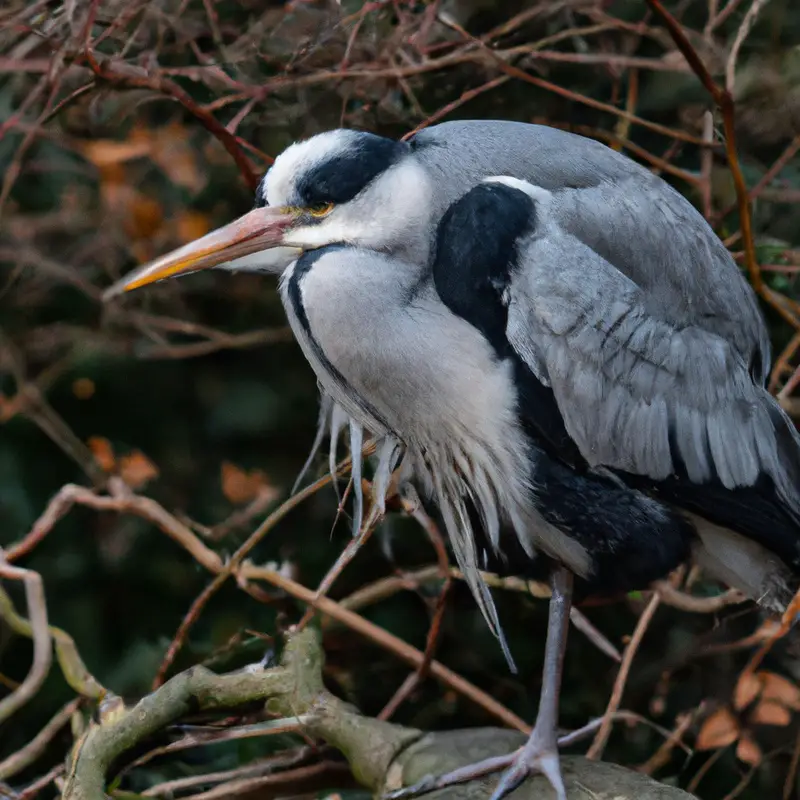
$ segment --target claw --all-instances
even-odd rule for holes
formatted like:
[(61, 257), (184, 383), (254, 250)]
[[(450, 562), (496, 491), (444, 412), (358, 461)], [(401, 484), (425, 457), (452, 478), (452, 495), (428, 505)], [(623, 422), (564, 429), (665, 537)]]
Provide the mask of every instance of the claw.
[(410, 800), (440, 789), (468, 782), (500, 770), (506, 768), (491, 796), (490, 800), (500, 800), (520, 785), (529, 775), (539, 772), (548, 780), (555, 790), (557, 800), (567, 800), (567, 798), (561, 773), (558, 753), (532, 737), (526, 745), (509, 754), (492, 757), (459, 768), (437, 777), (428, 775), (413, 785), (386, 793), (382, 796), (382, 800)]
[(547, 747), (540, 747), (538, 742), (531, 739), (525, 746), (516, 752), (513, 762), (501, 777), (491, 796), (490, 800), (500, 800), (515, 789), (530, 775), (537, 772), (543, 775), (554, 789), (557, 800), (567, 800), (558, 753)]
[(436, 789), (437, 779), (431, 775), (427, 775), (415, 784), (386, 793), (382, 796), (382, 800), (409, 800), (415, 797), (426, 794)]

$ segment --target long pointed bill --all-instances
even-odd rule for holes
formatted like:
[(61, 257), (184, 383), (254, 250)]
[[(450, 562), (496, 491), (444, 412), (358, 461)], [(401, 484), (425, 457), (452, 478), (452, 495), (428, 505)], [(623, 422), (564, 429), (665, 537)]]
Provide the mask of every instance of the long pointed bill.
[[(276, 208), (265, 207), (254, 209), (236, 220), (135, 270), (106, 290), (103, 296), (105, 300), (120, 294), (163, 279), (217, 266), (269, 249), (280, 248), (284, 232), (293, 224), (296, 216)], [(295, 257), (301, 251), (294, 249)]]

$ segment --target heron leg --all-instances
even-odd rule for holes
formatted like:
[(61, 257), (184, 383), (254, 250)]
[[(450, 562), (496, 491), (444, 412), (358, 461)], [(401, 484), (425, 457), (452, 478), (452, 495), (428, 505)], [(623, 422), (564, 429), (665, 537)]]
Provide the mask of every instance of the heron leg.
[(558, 746), (558, 708), (564, 658), (569, 627), (569, 617), (572, 598), (572, 573), (559, 566), (551, 575), (551, 593), (542, 687), (538, 712), (534, 728), (526, 744), (516, 753), (512, 763), (503, 774), (490, 799), (499, 800), (514, 789), (531, 773), (537, 771), (545, 776), (555, 791), (557, 800), (567, 800), (560, 765)]
[(403, 800), (453, 785), (466, 782), (506, 767), (489, 800), (499, 800), (512, 791), (531, 773), (538, 772), (545, 776), (554, 789), (557, 800), (567, 800), (560, 765), (557, 730), (559, 697), (572, 597), (572, 574), (559, 566), (551, 575), (551, 594), (542, 687), (538, 712), (533, 731), (525, 745), (511, 754), (493, 757), (459, 768), (439, 777), (429, 777), (414, 785), (384, 795), (384, 800)]

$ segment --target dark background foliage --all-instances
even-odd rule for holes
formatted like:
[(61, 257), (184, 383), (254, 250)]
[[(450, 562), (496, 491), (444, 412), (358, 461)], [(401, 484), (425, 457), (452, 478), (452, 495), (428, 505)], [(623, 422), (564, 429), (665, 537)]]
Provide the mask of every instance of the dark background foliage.
[[(111, 473), (167, 509), (224, 558), (242, 544), (265, 515), (285, 500), (312, 442), (318, 402), (314, 376), (288, 334), (273, 280), (256, 275), (200, 274), (103, 305), (101, 291), (126, 270), (249, 209), (254, 181), (286, 144), (340, 124), (396, 137), (442, 118), (507, 118), (553, 124), (601, 139), (656, 169), (701, 209), (744, 267), (746, 245), (723, 141), (724, 120), (657, 15), (643, 0), (288, 2), (260, 0), (112, 0), (63, 2), (10, 0), (0, 16), (0, 547), (24, 538), (61, 486), (77, 482), (103, 496)], [(768, 726), (746, 715), (723, 716), (764, 619), (747, 603), (691, 614), (664, 601), (647, 629), (625, 686), (622, 706), (679, 735), (680, 742), (649, 763), (665, 735), (645, 723), (616, 724), (604, 758), (652, 770), (664, 781), (695, 789), (702, 798), (795, 796), (798, 723), (793, 713)], [(753, 239), (776, 358), (771, 387), (790, 411), (796, 411), (797, 292), (800, 269), (800, 7), (793, 1), (684, 0), (667, 5), (711, 74), (735, 99), (736, 140), (744, 181), (752, 196)], [(211, 579), (202, 566), (146, 518), (76, 506), (17, 563), (43, 576), (50, 622), (71, 633), (88, 667), (104, 685), (132, 701), (148, 691), (187, 610)], [(463, 585), (454, 581), (438, 631), (436, 657), (529, 721), (535, 714), (547, 604), (517, 591), (497, 591), (498, 604), (520, 672), (512, 676)], [(210, 659), (221, 668), (259, 659), (277, 634), (303, 616), (304, 604), (266, 584), (252, 597), (229, 579), (201, 610), (169, 672)], [(349, 540), (349, 522), (327, 486), (286, 514), (248, 556), (314, 589)], [(327, 679), (336, 692), (377, 715), (409, 674), (406, 665), (357, 632), (339, 626), (326, 629)], [(338, 600), (379, 579), (436, 563), (434, 550), (418, 523), (395, 512), (336, 582), (330, 595)], [(128, 772), (117, 788), (138, 791), (169, 778), (241, 766), (253, 758), (296, 746), (299, 739), (275, 736), (184, 751)], [(603, 713), (619, 667), (584, 636), (573, 631), (567, 661), (561, 723), (574, 728)], [(359, 613), (423, 650), (443, 581), (420, 583), (411, 578)], [(422, 680), (392, 717), (429, 730), (491, 723), (488, 713), (431, 680)], [(20, 749), (73, 694), (55, 666), (34, 699), (0, 726), (0, 760)], [(592, 623), (621, 649), (652, 594), (644, 593), (583, 608)], [(0, 698), (12, 691), (29, 669), (33, 648), (0, 619)], [(66, 727), (33, 765), (10, 779), (18, 790), (59, 763), (73, 740)], [(800, 675), (791, 645), (779, 644), (764, 667), (793, 681)], [(724, 589), (691, 572), (681, 591), (711, 597)], [(1, 582), (22, 612), (26, 601), (19, 582)], [(710, 714), (722, 726), (719, 740), (708, 746)], [(318, 458), (311, 478), (326, 471)]]

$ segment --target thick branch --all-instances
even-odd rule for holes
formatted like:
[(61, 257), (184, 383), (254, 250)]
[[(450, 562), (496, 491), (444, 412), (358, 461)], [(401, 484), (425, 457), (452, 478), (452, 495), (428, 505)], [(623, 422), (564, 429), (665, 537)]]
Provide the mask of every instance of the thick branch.
[[(385, 791), (415, 782), (426, 774), (448, 770), (477, 758), (509, 752), (525, 739), (519, 732), (491, 728), (430, 734), (362, 716), (355, 709), (327, 692), (322, 684), (322, 652), (317, 631), (308, 628), (293, 635), (287, 643), (281, 665), (272, 669), (250, 668), (220, 676), (198, 666), (176, 676), (134, 706), (90, 729), (77, 745), (63, 792), (63, 800), (92, 800), (103, 797), (107, 771), (127, 751), (192, 710), (220, 711), (258, 700), (265, 701), (267, 709), (301, 726), (306, 734), (336, 747), (345, 755), (357, 780), (375, 791)], [(644, 776), (612, 765), (591, 763), (581, 758), (565, 758), (564, 772), (571, 799), (588, 795), (601, 800), (688, 800), (690, 796), (681, 791), (665, 787)], [(486, 785), (497, 778), (483, 780), (446, 790), (447, 798), (486, 797)], [(534, 777), (521, 791), (520, 797), (548, 798), (545, 783)]]
[(338, 748), (348, 757), (356, 777), (367, 785), (377, 786), (395, 755), (404, 745), (420, 736), (420, 732), (363, 717), (324, 689), (322, 681), (322, 654), (317, 631), (307, 629), (293, 636), (287, 644), (281, 666), (267, 670), (252, 668), (220, 675), (198, 666), (177, 675), (129, 709), (104, 723), (92, 726), (76, 746), (72, 764), (63, 793), (64, 800), (94, 800), (103, 796), (107, 772), (115, 760), (138, 744), (191, 711), (227, 709), (263, 700), (270, 711), (301, 723), (309, 735), (321, 738)]
[[(481, 728), (430, 733), (415, 742), (400, 754), (392, 765), (382, 790), (389, 791), (416, 783), (430, 774), (446, 772), (488, 757), (504, 755), (524, 743), (525, 737), (518, 732), (492, 728)], [(579, 756), (566, 756), (561, 759), (562, 769), (568, 800), (676, 800), (692, 800), (693, 796), (681, 790), (658, 783), (644, 774), (611, 764), (591, 761)], [(437, 791), (424, 796), (425, 800), (487, 800), (497, 780), (497, 776), (488, 776), (463, 785)], [(538, 775), (527, 779), (513, 794), (514, 800), (555, 800), (554, 790), (544, 777)]]

